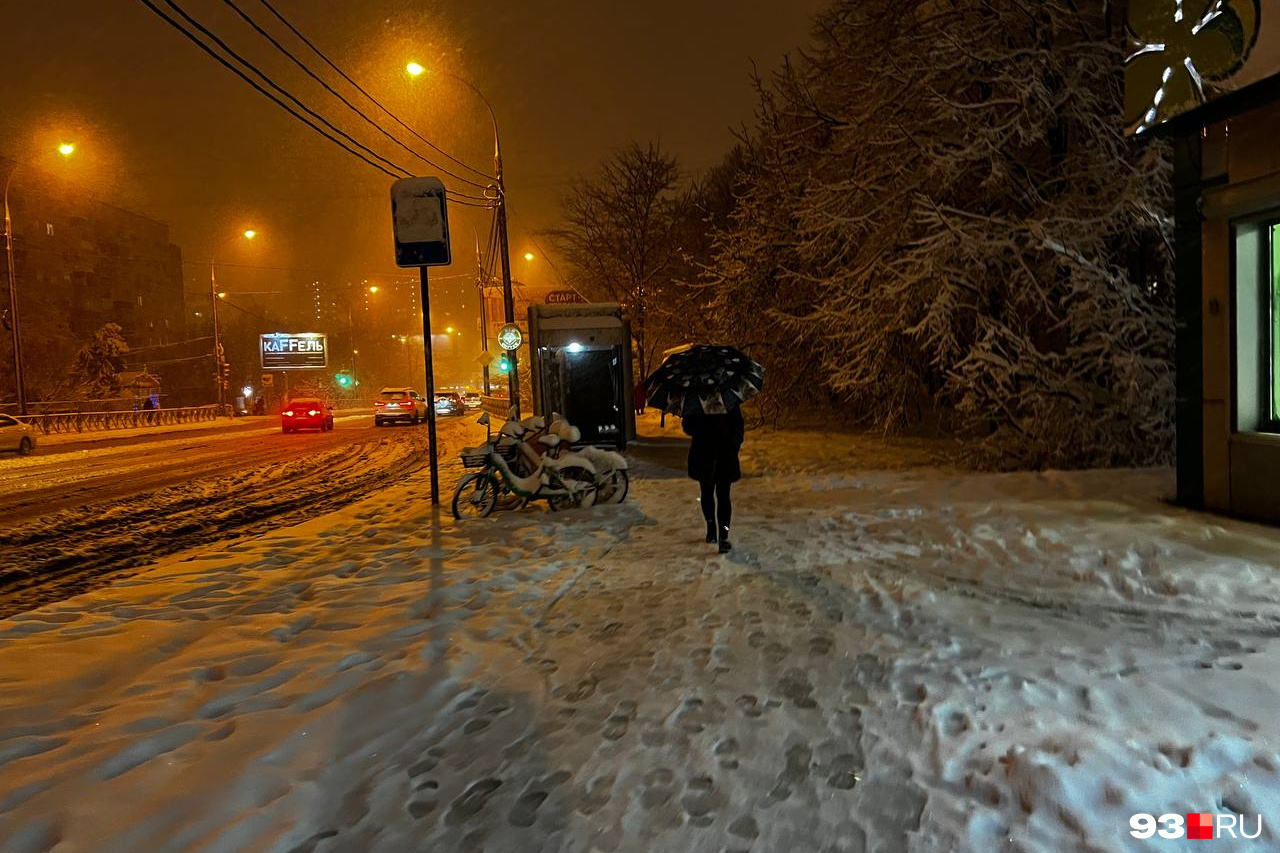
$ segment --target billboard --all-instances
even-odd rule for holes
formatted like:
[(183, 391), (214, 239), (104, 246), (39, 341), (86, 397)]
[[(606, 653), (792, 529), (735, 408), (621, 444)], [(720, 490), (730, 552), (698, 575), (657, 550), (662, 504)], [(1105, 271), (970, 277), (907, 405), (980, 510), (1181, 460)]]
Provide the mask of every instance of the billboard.
[(324, 333), (273, 333), (260, 335), (260, 346), (261, 366), (263, 370), (285, 370), (322, 369), (327, 367), (327, 339)]
[(1234, 91), (1280, 73), (1280, 3), (1275, 0), (1130, 0), (1128, 14), (1129, 51), (1125, 63), (1125, 115), (1127, 133), (1142, 133)]

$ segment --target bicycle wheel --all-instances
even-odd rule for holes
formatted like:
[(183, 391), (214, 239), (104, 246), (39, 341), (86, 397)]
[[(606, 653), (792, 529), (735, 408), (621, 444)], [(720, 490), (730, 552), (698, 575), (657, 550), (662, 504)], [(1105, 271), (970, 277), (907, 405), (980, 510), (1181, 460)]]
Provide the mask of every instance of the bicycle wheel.
[(596, 487), (594, 475), (582, 467), (572, 466), (558, 470), (556, 480), (565, 488), (572, 488), (573, 495), (563, 495), (548, 497), (548, 505), (552, 511), (560, 511), (579, 506), (592, 506), (596, 501)]
[(463, 477), (456, 488), (452, 503), (452, 511), (455, 518), (460, 520), (466, 518), (484, 518), (492, 513), (497, 501), (498, 486), (493, 477), (487, 472), (469, 474)]
[(629, 477), (627, 469), (615, 469), (601, 476), (597, 484), (596, 503), (623, 503), (629, 491)]

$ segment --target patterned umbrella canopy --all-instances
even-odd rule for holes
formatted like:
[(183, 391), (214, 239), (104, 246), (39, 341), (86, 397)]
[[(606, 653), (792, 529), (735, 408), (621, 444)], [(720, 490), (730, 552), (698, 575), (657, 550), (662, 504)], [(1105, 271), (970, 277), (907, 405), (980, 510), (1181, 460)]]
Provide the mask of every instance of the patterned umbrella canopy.
[(737, 349), (724, 346), (698, 345), (670, 355), (645, 381), (645, 388), (650, 406), (682, 417), (697, 413), (716, 414), (728, 412), (760, 392), (763, 384), (764, 368)]

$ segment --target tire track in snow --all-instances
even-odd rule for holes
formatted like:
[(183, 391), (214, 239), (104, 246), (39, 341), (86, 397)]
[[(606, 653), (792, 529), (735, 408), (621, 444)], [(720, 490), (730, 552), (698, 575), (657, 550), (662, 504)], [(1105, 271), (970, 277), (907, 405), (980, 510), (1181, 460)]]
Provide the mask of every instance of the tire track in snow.
[[(136, 573), (158, 559), (196, 546), (263, 533), (329, 512), (396, 483), (427, 467), (426, 434), (415, 431), (400, 431), (298, 457), (261, 464), (223, 477), (218, 465), (213, 475), (139, 494), (115, 502), (60, 510), (0, 533), (0, 619), (83, 593)], [(441, 454), (452, 457), (462, 442), (461, 430), (441, 429)], [(442, 494), (447, 497), (461, 469), (458, 465), (442, 460)]]

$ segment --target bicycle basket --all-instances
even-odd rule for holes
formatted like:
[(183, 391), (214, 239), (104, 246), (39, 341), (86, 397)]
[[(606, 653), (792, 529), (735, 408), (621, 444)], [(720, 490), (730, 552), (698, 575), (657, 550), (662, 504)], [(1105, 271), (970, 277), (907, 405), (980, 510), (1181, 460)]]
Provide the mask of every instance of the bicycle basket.
[[(488, 455), (496, 449), (493, 443), (474, 448), (465, 448), (460, 455), (464, 468), (485, 468), (488, 464)], [(517, 450), (515, 445), (497, 446), (497, 453), (508, 463), (514, 462)]]

